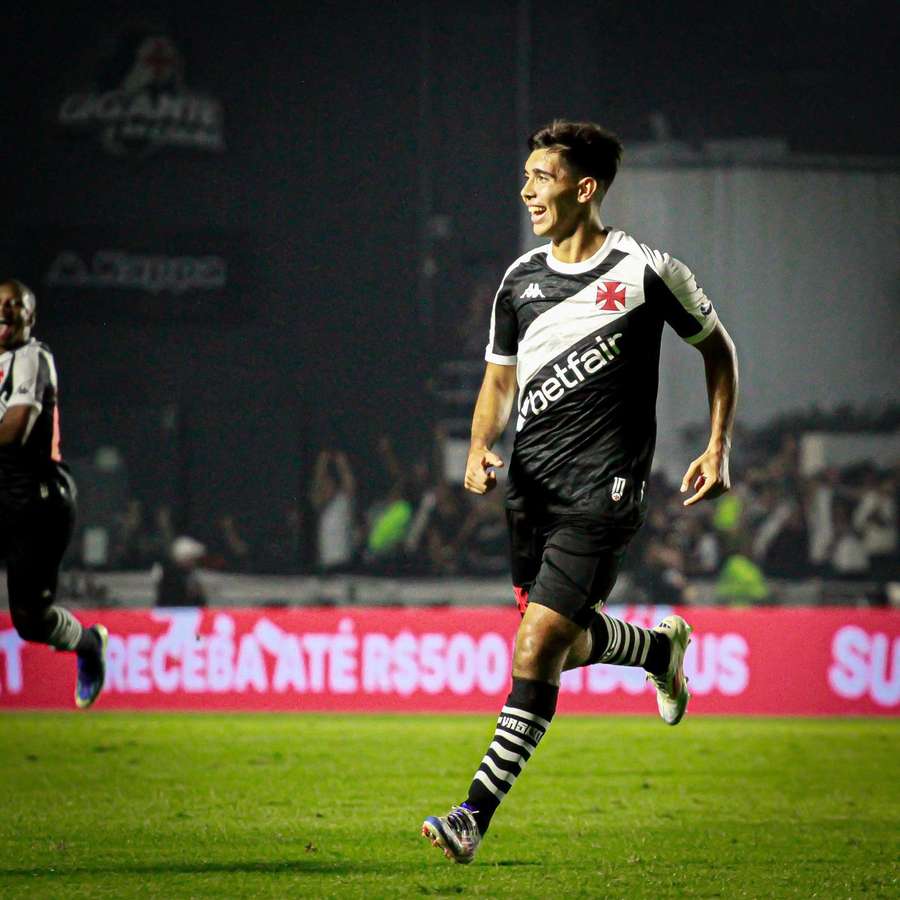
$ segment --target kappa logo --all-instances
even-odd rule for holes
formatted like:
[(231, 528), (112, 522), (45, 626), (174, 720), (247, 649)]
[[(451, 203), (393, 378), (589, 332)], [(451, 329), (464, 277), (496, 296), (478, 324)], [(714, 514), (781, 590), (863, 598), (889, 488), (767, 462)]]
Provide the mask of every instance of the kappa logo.
[(626, 479), (622, 477), (614, 477), (611, 493), (611, 497), (614, 502), (618, 502), (622, 498), (626, 484)]
[(520, 299), (530, 299), (545, 298), (541, 290), (539, 283), (530, 283), (523, 293), (520, 295)]
[(616, 312), (625, 310), (626, 306), (626, 291), (625, 287), (622, 283), (614, 281), (603, 281), (597, 288), (596, 303), (601, 311), (611, 311)]

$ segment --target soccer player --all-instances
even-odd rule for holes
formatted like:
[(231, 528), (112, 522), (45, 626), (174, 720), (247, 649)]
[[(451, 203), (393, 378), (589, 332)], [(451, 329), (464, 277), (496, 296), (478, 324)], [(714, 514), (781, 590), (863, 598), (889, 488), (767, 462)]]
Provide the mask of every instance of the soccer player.
[(491, 448), (506, 426), (518, 387), (516, 437), (508, 474), (507, 507), (513, 585), (522, 617), (515, 644), (511, 690), (465, 800), (444, 816), (428, 816), (421, 832), (458, 864), (471, 862), (495, 812), (541, 741), (554, 716), (562, 670), (601, 662), (645, 668), (656, 687), (659, 714), (671, 726), (684, 717), (689, 697), (682, 664), (691, 629), (680, 616), (668, 616), (654, 629), (645, 629), (614, 619), (602, 611), (627, 545), (646, 516), (648, 481), (655, 441), (655, 414), (661, 334), (666, 323), (703, 354), (711, 423), (708, 446), (688, 467), (681, 486), (685, 507), (718, 496), (729, 488), (728, 458), (737, 391), (737, 366), (734, 345), (690, 270), (683, 263), (601, 223), (599, 207), (617, 172), (622, 148), (616, 136), (592, 123), (557, 121), (531, 135), (521, 196), (529, 211), (533, 232), (549, 241), (517, 259), (505, 274), (494, 300), (484, 378), (474, 411), (464, 487), (479, 495), (496, 487), (496, 469), (505, 463)]
[(89, 708), (104, 687), (107, 630), (101, 624), (85, 629), (69, 611), (54, 604), (59, 567), (74, 526), (76, 495), (75, 485), (60, 456), (57, 399), (57, 376), (53, 357), (48, 347), (31, 337), (36, 311), (35, 293), (17, 279), (0, 283), (0, 561), (6, 561), (10, 613), (15, 629), (23, 640), (51, 645), (61, 651), (75, 651), (77, 658), (75, 701), (78, 708)]

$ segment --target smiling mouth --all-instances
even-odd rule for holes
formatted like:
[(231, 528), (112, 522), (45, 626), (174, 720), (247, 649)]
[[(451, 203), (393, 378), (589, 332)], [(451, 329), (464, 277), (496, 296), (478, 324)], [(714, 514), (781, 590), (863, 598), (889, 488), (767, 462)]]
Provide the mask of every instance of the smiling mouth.
[(534, 222), (538, 221), (547, 211), (547, 207), (534, 205), (528, 207), (530, 215), (531, 221)]

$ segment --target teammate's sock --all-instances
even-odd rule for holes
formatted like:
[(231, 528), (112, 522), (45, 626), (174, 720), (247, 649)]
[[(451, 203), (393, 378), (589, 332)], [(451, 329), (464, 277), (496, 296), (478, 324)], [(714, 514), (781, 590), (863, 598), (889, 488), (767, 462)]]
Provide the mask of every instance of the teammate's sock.
[(595, 613), (590, 625), (592, 644), (590, 655), (584, 665), (603, 663), (627, 666), (639, 666), (654, 674), (666, 673), (669, 664), (670, 642), (666, 636), (652, 630), (639, 627), (614, 618), (602, 612)]
[[(69, 611), (61, 607), (51, 606), (46, 610), (44, 618), (49, 627), (49, 632), (46, 642), (57, 649), (70, 651), (75, 650), (81, 653), (80, 646), (88, 632)], [(96, 636), (91, 632), (91, 640), (96, 641)]]
[(555, 712), (559, 688), (549, 683), (535, 680), (513, 677), (511, 691), (499, 715), (493, 739), (474, 777), (464, 804), (473, 814), (482, 835), (486, 832), (495, 811), (512, 786), (549, 726)]

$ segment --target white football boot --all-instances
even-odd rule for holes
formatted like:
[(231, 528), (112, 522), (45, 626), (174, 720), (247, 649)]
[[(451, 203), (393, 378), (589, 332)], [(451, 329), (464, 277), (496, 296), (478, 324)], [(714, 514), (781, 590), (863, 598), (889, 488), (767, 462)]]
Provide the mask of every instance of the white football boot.
[(472, 813), (466, 806), (462, 805), (453, 808), (446, 816), (428, 816), (422, 825), (422, 834), (430, 840), (433, 846), (441, 848), (447, 858), (461, 864), (467, 864), (471, 862), (481, 841), (481, 833)]
[(672, 615), (665, 618), (652, 630), (657, 633), (666, 635), (671, 642), (670, 659), (666, 673), (662, 675), (647, 674), (647, 680), (651, 680), (656, 685), (658, 710), (661, 717), (667, 725), (677, 725), (684, 716), (690, 696), (683, 670), (683, 662), (685, 653), (690, 641), (691, 628), (681, 616)]

